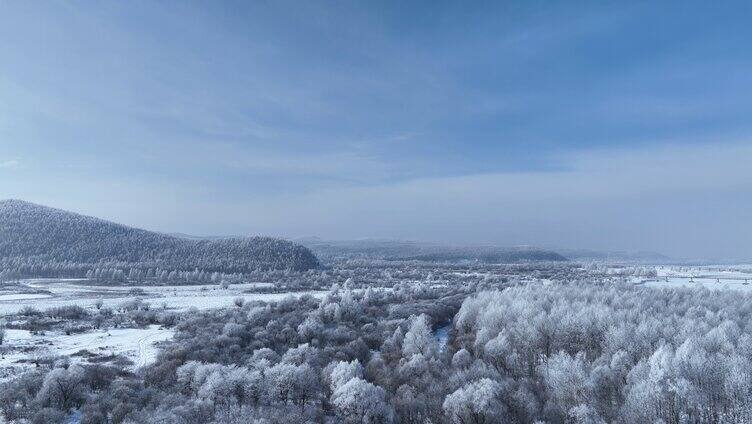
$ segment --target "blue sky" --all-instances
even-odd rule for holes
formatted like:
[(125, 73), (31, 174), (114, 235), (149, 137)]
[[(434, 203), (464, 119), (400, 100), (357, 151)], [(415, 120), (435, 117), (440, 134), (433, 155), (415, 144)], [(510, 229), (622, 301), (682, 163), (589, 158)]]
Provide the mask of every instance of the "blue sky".
[(459, 2), (82, 2), (0, 2), (0, 198), (14, 197), (65, 208), (151, 229), (202, 234), (268, 234), (289, 237), (316, 235), (328, 238), (389, 237), (439, 241), (661, 251), (674, 256), (752, 258), (752, 228), (746, 212), (752, 209), (752, 95), (750, 6), (740, 2), (478, 2), (471, 5)]

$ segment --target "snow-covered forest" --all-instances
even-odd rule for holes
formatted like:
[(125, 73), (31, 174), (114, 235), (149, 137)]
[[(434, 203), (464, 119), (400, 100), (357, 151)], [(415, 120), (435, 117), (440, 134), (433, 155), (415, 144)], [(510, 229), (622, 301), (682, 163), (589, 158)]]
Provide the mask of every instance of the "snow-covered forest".
[[(182, 310), (163, 308), (138, 299), (144, 295), (134, 291), (132, 304), (24, 310), (4, 317), (6, 332), (81, 334), (127, 328), (170, 331), (156, 346), (154, 358), (128, 360), (124, 353), (98, 353), (85, 348), (70, 354), (29, 351), (27, 364), (20, 363), (0, 387), (0, 414), (10, 422), (153, 423), (421, 423), (737, 423), (752, 420), (752, 328), (750, 323), (752, 295), (745, 290), (650, 286), (658, 274), (687, 272), (698, 269), (549, 262), (510, 264), (403, 262), (360, 259), (331, 262), (318, 271), (253, 274), (216, 284), (234, 286), (249, 278), (268, 279), (262, 290), (292, 293), (277, 301), (237, 299), (218, 308)], [(14, 339), (7, 337), (1, 349), (11, 356)], [(314, 287), (321, 291), (320, 297), (294, 291)]]
[(373, 259), (397, 261), (471, 261), (489, 263), (511, 263), (523, 261), (567, 261), (565, 257), (558, 253), (550, 250), (531, 247), (504, 247), (489, 245), (476, 245), (472, 246), (431, 243), (422, 243), (410, 241), (384, 240), (372, 239), (344, 241), (337, 241), (323, 240), (315, 237), (301, 239), (297, 241), (312, 250), (322, 261), (357, 259)]
[(60, 210), (17, 200), (0, 200), (0, 267), (7, 277), (84, 277), (89, 272), (106, 269), (108, 278), (120, 278), (119, 274), (112, 272), (133, 269), (143, 274), (144, 278), (161, 278), (162, 273), (199, 271), (205, 273), (232, 273), (274, 269), (306, 270), (318, 266), (317, 258), (306, 248), (284, 240), (262, 237), (193, 240), (142, 230)]
[(510, 1), (426, 1), (238, 0), (183, 1), (0, 0), (0, 424), (752, 424), (752, 48), (752, 2)]
[(555, 252), (532, 248), (457, 247), (403, 242), (373, 241), (346, 242), (302, 241), (325, 258), (320, 262), (308, 248), (275, 239), (188, 239), (157, 234), (23, 202), (12, 201), (0, 203), (0, 253), (0, 417), (9, 422), (110, 424), (121, 423), (437, 423), (736, 423), (752, 421), (752, 293), (747, 289), (752, 271), (748, 266), (657, 266), (633, 262), (570, 262)]

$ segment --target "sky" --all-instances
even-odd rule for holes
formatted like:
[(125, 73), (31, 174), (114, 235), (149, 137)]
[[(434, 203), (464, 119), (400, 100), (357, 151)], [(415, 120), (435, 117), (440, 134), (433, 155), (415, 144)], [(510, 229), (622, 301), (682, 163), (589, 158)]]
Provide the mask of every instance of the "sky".
[(392, 1), (194, 1), (0, 1), (0, 198), (18, 198), (153, 230), (204, 235), (264, 235), (342, 239), (373, 237), (446, 242), (659, 252), (678, 258), (752, 259), (752, 48), (752, 4), (740, 2), (497, 1), (493, 2)]

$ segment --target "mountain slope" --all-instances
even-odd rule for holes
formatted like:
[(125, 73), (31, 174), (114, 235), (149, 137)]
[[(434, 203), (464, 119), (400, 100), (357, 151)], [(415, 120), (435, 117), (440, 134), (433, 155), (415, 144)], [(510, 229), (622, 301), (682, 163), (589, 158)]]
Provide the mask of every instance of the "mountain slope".
[(318, 266), (317, 258), (306, 248), (285, 240), (263, 237), (208, 240), (189, 240), (130, 227), (95, 218), (17, 200), (0, 201), (0, 258), (27, 258), (37, 261), (88, 263), (116, 262), (181, 270), (192, 270), (197, 268), (205, 271), (232, 272), (246, 272), (258, 269), (284, 269), (305, 270)]

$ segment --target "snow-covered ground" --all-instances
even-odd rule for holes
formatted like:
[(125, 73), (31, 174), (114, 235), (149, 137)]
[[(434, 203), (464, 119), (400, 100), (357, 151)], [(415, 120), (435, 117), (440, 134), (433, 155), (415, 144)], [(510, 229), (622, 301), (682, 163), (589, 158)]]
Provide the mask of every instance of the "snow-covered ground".
[[(0, 379), (7, 377), (22, 368), (31, 367), (35, 358), (64, 355), (73, 355), (84, 350), (96, 355), (122, 355), (134, 362), (134, 368), (142, 367), (154, 361), (158, 351), (157, 343), (170, 339), (175, 332), (171, 329), (166, 329), (153, 325), (142, 329), (135, 328), (100, 330), (80, 334), (66, 335), (61, 332), (49, 332), (42, 335), (32, 334), (28, 331), (10, 329), (6, 330), (6, 338), (4, 344), (4, 351), (0, 358)], [(84, 355), (71, 357), (72, 361), (85, 359)]]
[(21, 293), (17, 293), (15, 294), (0, 294), (0, 302), (7, 301), (31, 300), (38, 299), (47, 299), (53, 296), (45, 294)]
[(656, 279), (643, 282), (646, 286), (660, 288), (685, 287), (705, 287), (711, 289), (731, 289), (748, 291), (752, 289), (752, 278), (746, 285), (744, 281), (723, 279), (707, 278), (672, 277)]
[[(164, 308), (180, 311), (192, 308), (205, 309), (232, 307), (236, 299), (271, 301), (278, 301), (288, 296), (300, 296), (306, 294), (321, 298), (326, 292), (262, 293), (242, 293), (244, 291), (269, 285), (260, 283), (234, 284), (225, 289), (217, 285), (147, 286), (105, 286), (93, 285), (85, 280), (34, 279), (24, 281), (16, 285), (6, 285), (0, 288), (0, 324), (4, 315), (15, 313), (28, 306), (41, 310), (62, 306), (75, 305), (93, 309), (99, 300), (104, 306), (116, 309), (127, 302), (137, 299), (150, 304), (154, 308)], [(97, 330), (79, 334), (66, 335), (61, 332), (47, 332), (42, 335), (23, 330), (8, 329), (0, 354), (0, 380), (13, 375), (21, 368), (32, 366), (35, 358), (71, 355), (73, 360), (86, 360), (86, 355), (73, 355), (83, 350), (99, 356), (120, 355), (128, 357), (133, 363), (135, 368), (141, 367), (153, 361), (158, 353), (157, 344), (174, 336), (173, 330), (152, 326), (144, 329), (132, 328), (122, 328), (106, 330)]]
[(159, 308), (165, 307), (175, 310), (183, 310), (193, 307), (200, 309), (210, 309), (231, 306), (236, 298), (242, 298), (246, 301), (258, 300), (267, 301), (278, 301), (290, 295), (297, 296), (308, 294), (317, 297), (323, 296), (325, 292), (320, 291), (285, 293), (242, 293), (246, 290), (269, 285), (261, 283), (234, 284), (223, 290), (219, 285), (153, 286), (110, 286), (88, 285), (86, 280), (61, 280), (37, 279), (23, 281), (16, 292), (0, 291), (0, 315), (16, 313), (28, 305), (41, 310), (60, 306), (77, 305), (93, 309), (96, 302), (100, 299), (105, 307), (117, 308), (124, 303), (137, 298)]
[(661, 266), (655, 267), (658, 277), (690, 277), (730, 279), (752, 280), (752, 265), (735, 265), (731, 266), (719, 265), (713, 266), (699, 266), (695, 267), (677, 266)]
[(710, 289), (719, 289), (752, 290), (752, 266), (747, 265), (722, 266), (700, 266), (696, 267), (680, 266), (660, 266), (655, 268), (658, 277), (635, 279), (639, 282), (651, 287), (663, 288), (680, 287), (706, 287)]

